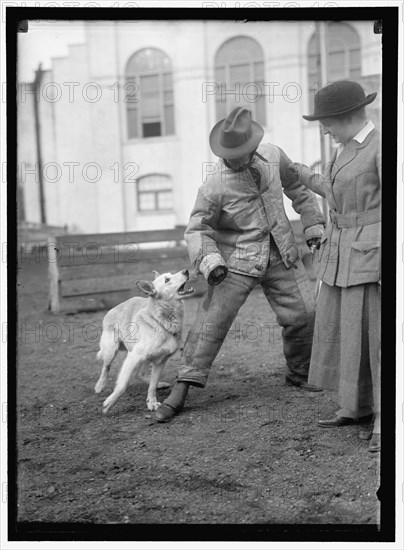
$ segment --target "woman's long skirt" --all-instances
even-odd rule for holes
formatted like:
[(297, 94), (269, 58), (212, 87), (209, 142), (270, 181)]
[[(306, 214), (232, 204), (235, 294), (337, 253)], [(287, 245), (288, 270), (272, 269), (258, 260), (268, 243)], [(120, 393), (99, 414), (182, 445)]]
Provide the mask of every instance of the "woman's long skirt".
[(322, 283), (316, 313), (315, 329), (308, 382), (323, 388), (338, 391), (340, 404), (338, 415), (357, 419), (373, 412), (380, 418), (380, 331), (381, 327), (380, 286), (377, 282), (343, 288)]

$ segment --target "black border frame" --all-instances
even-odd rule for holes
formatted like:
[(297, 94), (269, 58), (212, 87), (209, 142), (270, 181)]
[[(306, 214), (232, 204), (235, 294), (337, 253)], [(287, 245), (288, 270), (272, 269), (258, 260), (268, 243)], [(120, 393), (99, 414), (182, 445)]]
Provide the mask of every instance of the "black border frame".
[(397, 132), (398, 66), (398, 7), (374, 7), (316, 8), (171, 8), (155, 10), (151, 8), (74, 8), (6, 7), (7, 116), (8, 240), (8, 330), (9, 334), (8, 357), (8, 541), (259, 541), (322, 541), (395, 542), (395, 505), (396, 501), (395, 472), (396, 465), (395, 450), (396, 363), (386, 351), (386, 367), (382, 375), (382, 425), (381, 478), (383, 482), (378, 491), (381, 507), (380, 528), (376, 525), (341, 524), (336, 525), (242, 524), (157, 524), (159, 529), (150, 529), (150, 524), (116, 525), (108, 524), (17, 522), (16, 409), (16, 354), (14, 345), (17, 341), (16, 285), (17, 263), (16, 175), (17, 163), (17, 109), (16, 92), (17, 28), (23, 29), (25, 20), (35, 19), (62, 20), (168, 20), (172, 19), (191, 20), (258, 20), (263, 21), (290, 20), (383, 21), (382, 110), (385, 114), (382, 135), (383, 177), (387, 187), (389, 206), (382, 211), (383, 228), (382, 235), (383, 267), (386, 274), (382, 302), (382, 344), (386, 350), (396, 350), (395, 324), (390, 321), (396, 318), (396, 262), (397, 168)]

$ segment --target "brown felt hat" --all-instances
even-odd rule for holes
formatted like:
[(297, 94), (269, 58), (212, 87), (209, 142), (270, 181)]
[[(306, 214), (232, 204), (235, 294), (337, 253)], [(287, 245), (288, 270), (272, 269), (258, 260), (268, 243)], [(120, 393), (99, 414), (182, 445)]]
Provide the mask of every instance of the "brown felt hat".
[(303, 118), (310, 121), (319, 120), (323, 118), (334, 117), (349, 113), (361, 108), (374, 101), (377, 95), (376, 91), (366, 96), (362, 86), (357, 82), (346, 80), (340, 80), (326, 85), (315, 94), (314, 103), (314, 113), (311, 115), (303, 115)]
[(261, 141), (264, 135), (264, 129), (257, 123), (252, 120), (251, 111), (244, 107), (235, 107), (227, 117), (216, 124), (211, 131), (209, 140), (211, 149), (216, 156), (226, 159), (236, 159), (250, 153), (255, 150)]

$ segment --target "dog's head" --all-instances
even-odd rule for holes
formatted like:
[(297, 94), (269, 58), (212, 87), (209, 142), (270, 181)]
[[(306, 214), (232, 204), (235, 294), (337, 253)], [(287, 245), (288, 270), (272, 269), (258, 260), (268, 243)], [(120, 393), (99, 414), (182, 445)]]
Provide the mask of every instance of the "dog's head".
[(160, 274), (156, 271), (152, 271), (155, 277), (154, 281), (140, 280), (135, 283), (141, 291), (148, 296), (158, 299), (162, 299), (168, 301), (182, 299), (193, 294), (195, 290), (191, 287), (186, 290), (185, 285), (189, 278), (189, 274), (188, 270), (183, 270), (174, 274), (168, 273)]

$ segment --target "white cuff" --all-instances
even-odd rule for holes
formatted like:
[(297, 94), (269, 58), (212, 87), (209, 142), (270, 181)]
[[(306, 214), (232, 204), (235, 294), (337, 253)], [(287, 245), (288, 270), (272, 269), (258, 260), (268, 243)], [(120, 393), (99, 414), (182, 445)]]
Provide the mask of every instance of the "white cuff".
[(320, 224), (317, 224), (306, 228), (304, 231), (305, 240), (309, 240), (309, 239), (317, 237), (320, 238), (323, 236), (324, 232), (324, 226)]
[(216, 267), (221, 266), (227, 266), (222, 257), (219, 253), (210, 253), (205, 256), (202, 260), (199, 267), (199, 271), (203, 274), (204, 277), (207, 281), (210, 274)]

